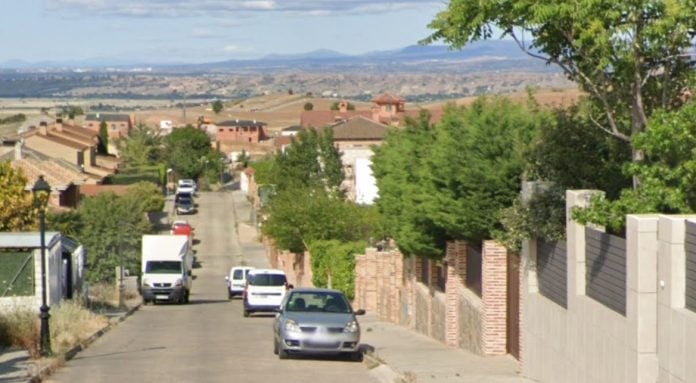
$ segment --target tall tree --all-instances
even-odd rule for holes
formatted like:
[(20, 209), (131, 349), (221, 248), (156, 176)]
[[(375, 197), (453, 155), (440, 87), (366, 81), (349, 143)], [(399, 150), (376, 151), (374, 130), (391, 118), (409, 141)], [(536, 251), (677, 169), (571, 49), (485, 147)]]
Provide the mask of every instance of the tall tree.
[(417, 119), (407, 119), (404, 129), (389, 131), (384, 143), (375, 149), (373, 160), (373, 171), (380, 194), (376, 204), (384, 219), (386, 235), (394, 238), (403, 252), (423, 256), (438, 257), (443, 256), (446, 238), (446, 232), (434, 223), (433, 218), (426, 213), (424, 202), (427, 198), (427, 191), (424, 187), (428, 181), (426, 160), (435, 148), (435, 129), (430, 123), (430, 114), (423, 110)]
[(22, 171), (15, 169), (11, 166), (9, 161), (4, 161), (0, 163), (0, 192), (0, 231), (21, 231), (35, 228), (37, 223), (35, 210), (31, 193), (27, 192), (25, 188), (28, 182)]
[(164, 140), (164, 158), (169, 168), (172, 168), (181, 178), (198, 178), (205, 168), (205, 160), (213, 150), (211, 146), (210, 139), (205, 132), (190, 125), (183, 128), (174, 129)]
[(138, 167), (155, 164), (159, 160), (163, 139), (155, 130), (142, 123), (138, 123), (129, 133), (128, 137), (119, 139), (116, 143), (122, 158), (126, 166), (131, 167)]
[(214, 100), (212, 104), (212, 109), (215, 114), (218, 114), (223, 110), (224, 106), (221, 100)]
[[(682, 103), (680, 97), (692, 73), (687, 53), (694, 35), (693, 28), (696, 23), (696, 1), (610, 0), (581, 0), (570, 2), (562, 0), (503, 0), (497, 1), (451, 0), (446, 10), (439, 13), (429, 26), (434, 32), (423, 43), (442, 40), (458, 49), (473, 41), (492, 38), (495, 26), (515, 40), (521, 49), (532, 57), (540, 59), (559, 68), (589, 94), (595, 106), (588, 115), (594, 125), (605, 132), (627, 142), (647, 128), (649, 117), (657, 107), (672, 108)], [(642, 150), (633, 149), (633, 161), (640, 161), (643, 157)]]
[(106, 121), (101, 121), (99, 127), (99, 144), (98, 149), (99, 153), (104, 154), (108, 154), (109, 140), (108, 131), (108, 127)]

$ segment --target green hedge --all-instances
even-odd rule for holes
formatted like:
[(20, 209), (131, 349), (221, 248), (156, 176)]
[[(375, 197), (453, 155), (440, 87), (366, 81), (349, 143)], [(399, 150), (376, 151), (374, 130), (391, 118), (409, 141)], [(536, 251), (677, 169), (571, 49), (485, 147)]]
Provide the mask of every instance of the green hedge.
[(364, 252), (366, 245), (362, 242), (342, 242), (335, 240), (318, 240), (309, 244), (309, 250), (311, 257), (313, 277), (312, 281), (315, 287), (326, 287), (336, 289), (342, 291), (351, 301), (354, 297), (355, 293), (355, 256)]

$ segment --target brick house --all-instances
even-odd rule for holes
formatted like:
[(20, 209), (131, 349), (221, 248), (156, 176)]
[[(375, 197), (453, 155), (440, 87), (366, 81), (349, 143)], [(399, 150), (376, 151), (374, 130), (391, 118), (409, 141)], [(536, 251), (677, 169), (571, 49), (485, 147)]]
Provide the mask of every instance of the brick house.
[(258, 143), (261, 141), (268, 139), (264, 129), (267, 124), (263, 122), (255, 120), (237, 120), (224, 121), (216, 125), (216, 133), (215, 131), (216, 140), (222, 143), (228, 144), (235, 143)]
[(89, 114), (86, 116), (84, 124), (90, 130), (99, 134), (100, 127), (102, 122), (106, 122), (108, 134), (109, 139), (116, 139), (124, 137), (127, 137), (134, 125), (131, 116), (126, 114), (116, 114), (97, 113), (93, 114)]

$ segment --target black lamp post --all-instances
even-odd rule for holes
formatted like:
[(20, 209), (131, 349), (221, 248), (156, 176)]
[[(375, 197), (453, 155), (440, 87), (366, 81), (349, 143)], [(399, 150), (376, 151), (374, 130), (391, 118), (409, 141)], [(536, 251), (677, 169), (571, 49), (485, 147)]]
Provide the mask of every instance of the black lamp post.
[(50, 315), (49, 312), (50, 308), (47, 304), (46, 281), (46, 264), (45, 225), (45, 211), (46, 205), (50, 196), (51, 188), (49, 184), (45, 181), (42, 174), (33, 186), (32, 191), (34, 198), (34, 204), (39, 209), (40, 227), (41, 263), (41, 269), (42, 305), (40, 308), (41, 332), (40, 334), (41, 338), (40, 349), (42, 356), (49, 356), (52, 354), (50, 341), (49, 322)]

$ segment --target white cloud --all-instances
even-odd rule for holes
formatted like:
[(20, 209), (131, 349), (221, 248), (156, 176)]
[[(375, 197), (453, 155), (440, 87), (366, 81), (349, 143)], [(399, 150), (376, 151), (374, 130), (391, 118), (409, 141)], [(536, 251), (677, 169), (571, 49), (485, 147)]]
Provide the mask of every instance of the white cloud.
[(441, 0), (308, 0), (169, 0), (44, 0), (48, 8), (54, 11), (81, 12), (86, 12), (104, 15), (149, 17), (191, 17), (195, 16), (228, 17), (240, 17), (240, 13), (276, 12), (305, 14), (315, 16), (334, 14), (351, 14), (391, 12), (406, 9), (425, 9), (440, 8), (444, 5)]

